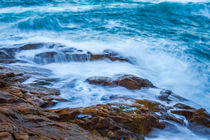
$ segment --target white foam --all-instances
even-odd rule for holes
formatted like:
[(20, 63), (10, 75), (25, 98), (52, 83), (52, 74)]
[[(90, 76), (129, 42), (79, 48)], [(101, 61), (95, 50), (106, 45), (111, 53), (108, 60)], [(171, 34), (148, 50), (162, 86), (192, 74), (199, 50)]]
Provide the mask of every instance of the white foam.
[(192, 3), (190, 2), (197, 3), (205, 3), (210, 1), (208, 0), (134, 0), (132, 1), (139, 2), (147, 2), (156, 3), (167, 2), (171, 2), (184, 3)]
[(73, 75), (81, 77), (85, 79), (86, 78), (93, 76), (112, 76), (116, 74), (124, 74), (122, 73), (129, 74), (140, 75), (139, 71), (136, 66), (133, 66), (132, 64), (116, 62), (112, 63), (103, 61), (96, 61), (92, 62), (77, 62), (65, 63), (59, 64), (55, 63), (43, 66), (45, 68), (52, 70), (54, 74), (60, 77), (65, 77), (71, 75)]
[(20, 13), (31, 11), (36, 12), (79, 12), (86, 11), (90, 10), (94, 8), (96, 8), (99, 6), (89, 5), (77, 5), (63, 4), (65, 5), (52, 6), (54, 5), (41, 6), (25, 7), (18, 6), (14, 7), (1, 8), (0, 10), (0, 14), (7, 13), (14, 13), (12, 14), (17, 13), (15, 14)]
[[(183, 44), (165, 39), (151, 38), (144, 38), (140, 37), (136, 38), (125, 38), (121, 36), (111, 36), (104, 34), (104, 40), (96, 39), (90, 39), (87, 41), (86, 39), (80, 40), (76, 40), (69, 38), (69, 34), (62, 33), (62, 34), (50, 32), (42, 33), (42, 34), (38, 32), (34, 33), (28, 33), (27, 35), (22, 33), (22, 36), (26, 36), (25, 39), (16, 41), (15, 43), (38, 42), (51, 42), (60, 43), (65, 45), (69, 47), (74, 47), (78, 49), (85, 50), (95, 53), (101, 53), (105, 49), (111, 49), (120, 53), (122, 56), (127, 57), (131, 56), (137, 59), (137, 64), (135, 65), (130, 64), (126, 63), (116, 62), (113, 63), (104, 61), (81, 63), (57, 63), (51, 64), (44, 66), (44, 67), (53, 71), (55, 75), (62, 77), (77, 75), (79, 79), (84, 79), (91, 76), (112, 76), (121, 73), (134, 74), (140, 77), (148, 79), (154, 83), (158, 87), (172, 90), (177, 94), (181, 96), (191, 100), (199, 104), (208, 109), (208, 102), (210, 99), (208, 92), (207, 82), (208, 76), (200, 72), (197, 65), (201, 65), (189, 61), (186, 57), (177, 57), (176, 53), (180, 53), (184, 56), (183, 52), (186, 48), (186, 46), (179, 47)], [(22, 56), (30, 57), (32, 55), (27, 51), (20, 54), (19, 53), (19, 57)], [(85, 32), (88, 36), (92, 36), (96, 33), (90, 32)], [(10, 40), (12, 42), (6, 42), (9, 43), (14, 44), (14, 42)], [(74, 34), (80, 34), (78, 31)], [(38, 53), (35, 50), (34, 53)], [(44, 51), (42, 50), (36, 50), (39, 51)]]
[(151, 132), (153, 133), (149, 134), (154, 136), (156, 137), (150, 138), (146, 137), (145, 140), (169, 140), (167, 139), (174, 140), (193, 140), (191, 139), (196, 140), (208, 140), (208, 138), (204, 136), (200, 135), (196, 135), (186, 127), (175, 124), (173, 124), (177, 127), (172, 129), (168, 128), (170, 129), (164, 131), (157, 129)]

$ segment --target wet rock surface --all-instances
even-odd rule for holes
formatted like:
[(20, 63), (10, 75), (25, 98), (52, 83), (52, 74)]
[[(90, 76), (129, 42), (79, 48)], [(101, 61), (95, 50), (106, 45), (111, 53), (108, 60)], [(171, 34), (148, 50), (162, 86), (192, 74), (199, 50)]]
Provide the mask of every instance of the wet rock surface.
[(19, 60), (15, 60), (15, 57), (10, 53), (5, 50), (0, 50), (0, 63), (14, 63), (18, 61)]
[(189, 123), (188, 128), (192, 130), (195, 133), (204, 135), (208, 137), (210, 137), (210, 115), (206, 110), (201, 108), (199, 109), (192, 108), (192, 107), (181, 104), (176, 104), (175, 106), (179, 108), (178, 110), (171, 110), (172, 113), (177, 114), (183, 116), (187, 119)]
[[(160, 102), (148, 100), (139, 100), (126, 96), (116, 96), (118, 95), (109, 96), (109, 100), (116, 100), (120, 99), (122, 102), (97, 105), (81, 108), (48, 109), (55, 106), (59, 102), (69, 102), (68, 100), (61, 98), (58, 90), (44, 86), (51, 86), (53, 82), (58, 82), (58, 78), (50, 78), (42, 77), (39, 72), (31, 73), (27, 73), (27, 68), (19, 67), (19, 71), (14, 69), (2, 66), (0, 68), (0, 140), (47, 140), (51, 139), (56, 140), (71, 140), (80, 139), (85, 140), (100, 139), (109, 139), (142, 140), (147, 136), (155, 129), (164, 129), (168, 127), (176, 128), (176, 124), (186, 126), (195, 133), (202, 134), (210, 137), (210, 115), (206, 110), (192, 107), (183, 103), (186, 99), (175, 94), (171, 91), (163, 89), (157, 97)], [(132, 64), (136, 61), (131, 57), (123, 57), (118, 53), (111, 50), (105, 50), (99, 54), (95, 54), (74, 48), (67, 48), (61, 44), (45, 43), (33, 43), (35, 44), (18, 45), (14, 48), (6, 48), (0, 49), (0, 62), (5, 64), (20, 61), (15, 59), (16, 52), (31, 51), (45, 47), (48, 51), (40, 53), (34, 55), (32, 61), (41, 64), (47, 64), (57, 62), (76, 62), (97, 61), (101, 60), (126, 62)], [(156, 88), (149, 80), (132, 75), (126, 74), (124, 75), (116, 75), (112, 77), (97, 76), (86, 79), (89, 84), (114, 87), (118, 86), (126, 88), (129, 90), (140, 90), (143, 88)], [(27, 84), (22, 84), (34, 74), (43, 78), (36, 79), (33, 83)], [(176, 101), (176, 105), (168, 104)], [(56, 47), (59, 51), (53, 51)], [(167, 104), (161, 104), (165, 101)], [(125, 103), (129, 100), (129, 104)]]
[(134, 62), (133, 58), (125, 58), (121, 56), (117, 53), (112, 52), (114, 51), (109, 51), (105, 50), (102, 54), (94, 54), (90, 52), (86, 52), (81, 50), (78, 50), (74, 48), (67, 48), (69, 49), (60, 50), (60, 52), (57, 52), (53, 51), (40, 53), (35, 55), (34, 60), (36, 63), (43, 64), (47, 64), (57, 62), (81, 62), (92, 61), (103, 60), (114, 61), (118, 61), (132, 63)]
[[(136, 63), (134, 58), (132, 57), (124, 57), (122, 56), (118, 53), (112, 50), (105, 50), (101, 53), (100, 54), (96, 54), (91, 52), (81, 50), (71, 47), (67, 47), (63, 45), (59, 44), (49, 43), (36, 43), (32, 44), (19, 44), (14, 47), (8, 48), (4, 48), (0, 49), (0, 63), (14, 63), (18, 61), (23, 62), (25, 61), (21, 60), (16, 60), (15, 57), (16, 53), (19, 53), (23, 51), (31, 51), (42, 48), (46, 49), (47, 51), (35, 54), (35, 55), (32, 61), (39, 64), (48, 64), (58, 62), (78, 62), (95, 61), (99, 60), (118, 61), (125, 62), (132, 63), (130, 64)], [(55, 49), (59, 49), (55, 51), (54, 52)]]
[[(157, 102), (146, 100), (137, 100), (133, 99), (135, 102), (131, 105), (115, 104), (99, 105), (83, 108), (55, 110), (54, 111), (58, 116), (58, 118), (54, 118), (57, 120), (74, 123), (90, 131), (97, 131), (100, 135), (114, 139), (128, 138), (137, 139), (142, 139), (146, 136), (153, 130), (156, 128), (160, 129), (164, 129), (164, 128), (173, 126), (175, 128), (174, 122), (180, 125), (186, 125), (183, 119), (175, 117), (176, 112), (169, 113), (171, 109), (177, 109), (170, 106), (166, 106)], [(209, 130), (209, 126), (206, 124), (209, 124), (208, 119), (209, 114), (206, 112), (203, 114), (196, 115), (201, 120), (207, 123), (200, 123), (199, 126), (202, 126), (204, 131), (200, 132), (203, 133), (208, 134)], [(194, 123), (191, 119), (193, 118), (185, 117), (189, 122), (188, 128), (193, 129)]]
[(114, 79), (107, 77), (97, 76), (88, 78), (86, 81), (90, 84), (100, 85), (105, 86), (119, 86), (124, 87), (131, 90), (138, 90), (142, 88), (155, 88), (155, 87), (149, 80), (137, 77), (133, 75), (118, 75), (117, 78), (112, 78)]
[[(59, 97), (59, 91), (52, 89), (43, 87), (21, 84), (24, 74), (17, 74), (9, 72), (3, 68), (1, 68), (0, 76), (2, 84), (0, 88), (0, 139), (15, 139), (19, 140), (24, 139), (96, 139), (132, 139), (143, 140), (154, 128), (163, 129), (174, 124), (169, 122), (177, 123), (181, 125), (185, 125), (183, 120), (174, 116), (174, 114), (184, 116), (189, 122), (188, 127), (192, 130), (198, 126), (204, 128), (200, 133), (208, 134), (209, 130), (209, 115), (204, 109), (196, 109), (181, 103), (179, 103), (173, 106), (167, 106), (157, 102), (146, 100), (138, 100), (127, 97), (122, 97), (114, 96), (109, 99), (115, 99), (120, 98), (126, 100), (133, 100), (133, 105), (121, 104), (115, 104), (97, 105), (84, 108), (45, 109), (45, 107), (53, 106), (59, 101), (65, 102), (66, 100)], [(111, 85), (105, 82), (105, 84), (103, 79), (103, 85)]]
[(17, 140), (40, 139), (45, 140), (54, 139), (58, 140), (71, 139), (88, 139), (86, 140), (95, 139), (103, 139), (101, 136), (97, 136), (82, 128), (75, 124), (68, 122), (62, 123), (64, 122), (55, 121), (51, 118), (56, 118), (57, 115), (53, 111), (42, 108), (42, 106), (46, 107), (52, 104), (51, 101), (53, 100), (62, 101), (66, 100), (58, 97), (59, 93), (57, 90), (27, 86), (23, 86), (19, 81), (23, 80), (18, 78), (20, 76), (13, 73), (3, 73), (8, 70), (4, 70), (6, 71), (0, 73), (1, 81), (5, 84), (0, 87), (0, 140)]
[(171, 111), (172, 113), (180, 115), (185, 116), (186, 119), (189, 120), (190, 123), (194, 123), (200, 125), (207, 126), (205, 127), (210, 127), (210, 116), (206, 110), (201, 108), (202, 109), (187, 109), (177, 110), (173, 110)]
[(22, 46), (21, 46), (18, 48), (16, 48), (20, 51), (27, 50), (32, 50), (40, 48), (44, 45), (46, 44), (42, 43), (35, 43), (33, 44), (26, 44)]
[[(160, 92), (160, 94), (161, 95), (157, 96), (157, 100), (158, 99), (164, 102), (169, 103), (174, 101), (181, 102), (189, 101), (189, 100), (178, 95), (169, 90), (162, 89)], [(186, 108), (185, 107), (187, 108), (187, 105), (181, 104), (182, 103), (178, 104), (176, 104), (178, 105), (174, 107)]]

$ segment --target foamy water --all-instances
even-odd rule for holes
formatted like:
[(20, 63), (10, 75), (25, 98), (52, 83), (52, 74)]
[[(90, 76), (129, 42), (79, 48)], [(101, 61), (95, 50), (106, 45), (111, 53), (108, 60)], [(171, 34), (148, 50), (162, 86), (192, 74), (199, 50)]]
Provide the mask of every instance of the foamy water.
[[(70, 102), (59, 103), (53, 108), (76, 107), (81, 107), (112, 102), (121, 102), (119, 101), (110, 101), (109, 97), (113, 95), (124, 96), (128, 96), (137, 99), (147, 99), (156, 100), (162, 88), (171, 90), (178, 95), (187, 99), (196, 107), (201, 107), (210, 111), (210, 106), (209, 102), (210, 98), (210, 71), (209, 67), (210, 63), (210, 23), (210, 4), (208, 0), (170, 0), (166, 1), (160, 0), (149, 0), (151, 1), (137, 0), (119, 1), (113, 0), (108, 2), (102, 1), (70, 1), (64, 0), (42, 1), (37, 1), (33, 0), (29, 2), (20, 0), (9, 2), (4, 0), (0, 2), (0, 48), (6, 48), (13, 47), (17, 44), (44, 43), (46, 45), (39, 49), (22, 51), (16, 53), (16, 58), (22, 60), (26, 61), (26, 63), (16, 63), (10, 65), (18, 65), (49, 70), (47, 78), (58, 78), (59, 80), (49, 87), (58, 88), (61, 92), (61, 97), (68, 99)], [(115, 61), (113, 62), (105, 60), (89, 62), (68, 62), (59, 58), (55, 63), (41, 64), (35, 62), (35, 56), (40, 53), (52, 51), (59, 52), (62, 48), (49, 48), (48, 43), (55, 44), (59, 43), (68, 48), (74, 48), (99, 54), (108, 49), (118, 52), (121, 56), (135, 58), (135, 63), (131, 63)], [(118, 74), (132, 74), (136, 76), (148, 79), (160, 89), (145, 89), (138, 91), (131, 91), (121, 87), (102, 87), (88, 84), (85, 80), (89, 77), (94, 76), (105, 76), (112, 77)], [(153, 134), (159, 133), (157, 137), (148, 139), (177, 139), (201, 139), (206, 139), (193, 133), (185, 127), (181, 126), (177, 126), (177, 132), (167, 130), (163, 131), (157, 130)], [(27, 84), (40, 77), (33, 77), (26, 82)], [(128, 105), (131, 102), (127, 101)]]

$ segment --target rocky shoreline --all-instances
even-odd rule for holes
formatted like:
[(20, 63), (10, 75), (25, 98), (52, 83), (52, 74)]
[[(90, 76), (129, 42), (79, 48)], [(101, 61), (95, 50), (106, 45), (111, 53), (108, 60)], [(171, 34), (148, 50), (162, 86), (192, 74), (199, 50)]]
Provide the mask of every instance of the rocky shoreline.
[[(37, 49), (44, 46), (42, 43), (24, 45), (14, 48), (6, 48), (0, 50), (0, 60), (1, 64), (0, 71), (0, 140), (68, 140), (72, 139), (91, 140), (104, 139), (143, 140), (147, 136), (151, 137), (150, 134), (154, 129), (164, 129), (168, 128), (178, 131), (177, 125), (185, 126), (193, 132), (197, 134), (201, 134), (210, 137), (210, 115), (205, 109), (192, 107), (183, 103), (186, 99), (175, 94), (171, 91), (162, 89), (158, 97), (159, 102), (145, 99), (143, 100), (136, 99), (126, 96), (110, 96), (108, 100), (121, 100), (121, 103), (116, 103), (100, 104), (87, 107), (55, 109), (49, 109), (59, 102), (68, 102), (68, 100), (60, 97), (59, 90), (45, 87), (57, 79), (41, 79), (34, 81), (36, 83), (24, 84), (24, 82), (35, 74), (23, 69), (24, 67), (17, 69), (13, 66), (8, 67), (4, 64), (11, 64), (19, 61), (24, 63), (24, 60), (18, 60), (14, 57), (16, 52)], [(104, 50), (102, 54), (95, 54), (72, 48), (67, 49), (59, 44), (48, 44), (48, 49), (59, 48), (58, 52), (49, 51), (35, 55), (33, 61), (36, 63), (43, 64), (63, 61), (67, 62), (74, 61), (78, 62), (103, 60), (108, 61), (119, 61), (123, 63), (135, 64), (135, 59), (131, 57), (124, 57), (117, 53), (111, 50)], [(144, 88), (157, 88), (153, 83), (146, 79), (128, 74), (120, 74), (112, 77), (96, 76), (87, 78), (84, 82), (97, 86), (112, 87), (121, 87), (130, 90), (140, 90)], [(162, 104), (162, 101), (168, 103), (172, 102), (176, 99), (176, 104)], [(129, 100), (130, 104), (123, 103)]]
[[(166, 106), (157, 102), (146, 100), (138, 100), (126, 97), (122, 97), (114, 96), (110, 97), (110, 100), (118, 98), (126, 100), (130, 100), (134, 103), (132, 105), (118, 104), (109, 104), (103, 105), (101, 104), (84, 108), (45, 109), (45, 107), (53, 106), (59, 101), (65, 102), (66, 100), (59, 97), (59, 90), (38, 86), (21, 84), (22, 82), (29, 78), (29, 74), (18, 72), (6, 67), (0, 67), (0, 140), (6, 140), (12, 139), (17, 140), (40, 139), (100, 139), (132, 139), (141, 140), (151, 132), (154, 128), (163, 129), (170, 126), (172, 129), (176, 129), (175, 123), (186, 126), (193, 131), (209, 135), (210, 119), (210, 115), (203, 109), (198, 109), (179, 103), (173, 106)], [(122, 78), (118, 78), (116, 85), (127, 87), (129, 89), (135, 88), (138, 84), (142, 84), (145, 80), (141, 81), (137, 81), (141, 78), (136, 78), (129, 76)], [(113, 83), (104, 78), (95, 79), (97, 78), (89, 78), (89, 82), (96, 84), (107, 85), (106, 83)], [(167, 96), (173, 96), (171, 92), (165, 91), (160, 98), (167, 100)], [(180, 119), (174, 115), (184, 116), (188, 120), (189, 124), (187, 124), (181, 119)], [(146, 82), (150, 86), (154, 87), (147, 79)], [(203, 129), (196, 130), (200, 127)]]

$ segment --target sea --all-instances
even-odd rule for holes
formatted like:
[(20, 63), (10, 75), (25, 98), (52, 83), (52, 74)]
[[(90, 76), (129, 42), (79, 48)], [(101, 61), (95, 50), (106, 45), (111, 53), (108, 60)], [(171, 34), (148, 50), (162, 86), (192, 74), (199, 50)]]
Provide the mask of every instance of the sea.
[[(15, 55), (16, 59), (21, 60), (7, 65), (39, 72), (47, 78), (57, 79), (50, 87), (59, 89), (61, 93), (61, 97), (67, 99), (69, 102), (61, 102), (52, 108), (81, 107), (85, 107), (93, 105), (110, 103), (109, 97), (114, 95), (121, 96), (126, 96), (137, 99), (144, 99), (155, 100), (161, 89), (166, 89), (190, 101), (192, 106), (205, 109), (210, 112), (210, 0), (0, 0), (0, 48), (6, 48), (17, 47), (23, 44), (27, 44), (42, 43), (42, 47), (34, 49), (18, 51)], [(66, 48), (74, 48), (95, 54), (101, 54), (106, 50), (111, 50), (126, 58), (132, 57), (133, 63), (129, 63), (118, 61), (103, 60), (78, 62), (79, 61), (68, 61), (62, 56), (58, 55), (53, 62), (47, 59), (43, 60), (36, 60), (38, 54), (46, 52), (54, 52), (59, 53), (63, 47), (58, 46), (63, 46)], [(88, 84), (86, 81), (87, 77), (98, 76), (112, 77), (118, 74), (130, 74), (150, 80), (159, 89), (145, 89), (132, 91), (121, 87), (104, 87)], [(195, 134), (184, 126), (177, 126), (181, 131), (177, 132), (172, 130), (154, 130), (154, 137), (145, 137), (149, 140), (207, 140), (208, 138)], [(38, 78), (35, 76), (25, 82), (30, 83)]]

